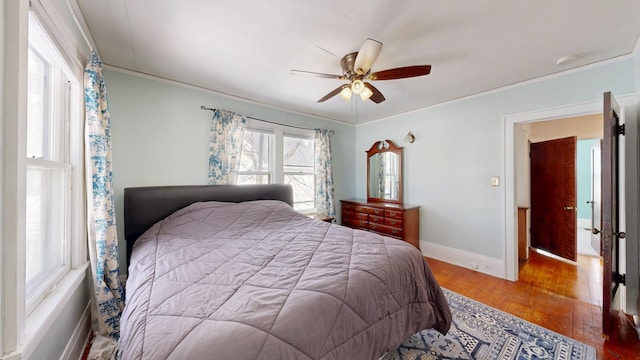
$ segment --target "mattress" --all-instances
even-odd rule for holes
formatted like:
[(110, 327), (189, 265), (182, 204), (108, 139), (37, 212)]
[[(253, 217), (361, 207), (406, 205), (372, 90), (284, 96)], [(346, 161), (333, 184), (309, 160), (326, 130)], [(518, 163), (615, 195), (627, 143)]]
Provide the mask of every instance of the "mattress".
[(312, 219), (295, 211), (286, 203), (274, 199), (239, 203), (200, 202), (179, 210), (146, 231), (136, 242), (133, 248), (126, 287), (126, 304), (122, 316), (118, 355), (120, 359), (376, 359), (419, 330), (432, 327), (445, 334), (452, 319), (444, 295), (419, 251), (403, 241)]

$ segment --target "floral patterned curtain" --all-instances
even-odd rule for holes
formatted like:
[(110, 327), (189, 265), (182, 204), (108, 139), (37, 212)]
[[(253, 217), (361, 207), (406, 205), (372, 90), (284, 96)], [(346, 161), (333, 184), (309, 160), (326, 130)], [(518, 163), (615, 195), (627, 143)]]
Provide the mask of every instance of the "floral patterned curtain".
[(240, 155), (244, 133), (244, 126), (246, 123), (246, 117), (229, 111), (216, 109), (213, 112), (210, 134), (209, 159), (209, 184), (235, 184), (239, 167)]
[(318, 174), (316, 177), (316, 200), (317, 214), (331, 217), (335, 217), (334, 189), (333, 178), (331, 150), (330, 139), (330, 131), (325, 129), (315, 129), (315, 164)]
[(93, 277), (92, 311), (95, 335), (115, 340), (119, 339), (119, 325), (121, 313), (124, 306), (124, 292), (119, 276), (118, 241), (117, 237), (112, 175), (111, 126), (106, 87), (102, 73), (102, 62), (94, 51), (85, 69), (84, 76), (85, 114), (85, 152), (87, 187), (87, 204), (88, 245)]

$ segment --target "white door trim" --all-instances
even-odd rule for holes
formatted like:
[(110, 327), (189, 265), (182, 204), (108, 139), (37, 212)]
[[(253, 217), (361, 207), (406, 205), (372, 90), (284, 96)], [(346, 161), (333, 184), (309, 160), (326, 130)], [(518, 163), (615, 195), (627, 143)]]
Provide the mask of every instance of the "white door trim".
[[(515, 135), (516, 125), (534, 122), (589, 115), (603, 112), (603, 101), (602, 98), (581, 103), (503, 116), (505, 144), (505, 233), (505, 272), (507, 280), (518, 281), (518, 254), (516, 230), (517, 218), (517, 207), (515, 193), (515, 177)], [(616, 96), (622, 108), (622, 117), (624, 117), (624, 107), (635, 104), (637, 98), (635, 94), (620, 96)]]

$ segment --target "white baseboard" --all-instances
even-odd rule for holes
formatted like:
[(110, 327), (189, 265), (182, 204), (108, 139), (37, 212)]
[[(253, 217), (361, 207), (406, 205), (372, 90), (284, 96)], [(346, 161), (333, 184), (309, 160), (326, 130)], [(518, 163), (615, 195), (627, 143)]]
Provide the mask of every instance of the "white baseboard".
[(79, 322), (76, 327), (60, 359), (69, 360), (81, 360), (86, 346), (91, 336), (91, 329), (90, 302), (86, 307)]
[(420, 248), (424, 256), (447, 262), (459, 266), (470, 269), (506, 280), (505, 265), (504, 261), (453, 248), (425, 241), (420, 241)]

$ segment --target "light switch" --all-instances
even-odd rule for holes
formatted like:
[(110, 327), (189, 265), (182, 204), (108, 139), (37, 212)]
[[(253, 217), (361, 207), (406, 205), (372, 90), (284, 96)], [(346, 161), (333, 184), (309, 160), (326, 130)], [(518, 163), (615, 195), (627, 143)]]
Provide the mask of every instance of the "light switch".
[(498, 176), (495, 176), (491, 177), (491, 186), (493, 186), (495, 187), (500, 185), (500, 178)]

